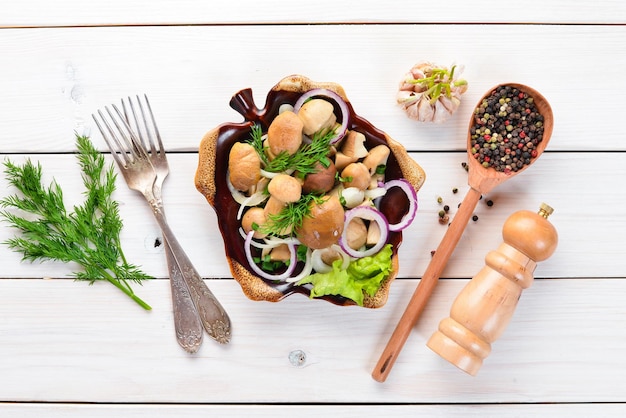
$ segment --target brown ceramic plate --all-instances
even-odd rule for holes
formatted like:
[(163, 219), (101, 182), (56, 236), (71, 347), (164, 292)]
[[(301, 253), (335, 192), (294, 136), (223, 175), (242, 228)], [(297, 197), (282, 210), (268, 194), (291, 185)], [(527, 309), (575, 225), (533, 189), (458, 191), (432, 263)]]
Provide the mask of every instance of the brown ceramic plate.
[[(315, 88), (324, 88), (334, 91), (346, 101), (350, 112), (349, 125), (348, 129), (356, 130), (366, 135), (366, 146), (370, 148), (379, 144), (386, 144), (392, 151), (387, 163), (386, 180), (405, 178), (419, 191), (425, 179), (425, 173), (419, 165), (409, 157), (404, 147), (355, 113), (342, 87), (334, 83), (319, 83), (299, 75), (293, 75), (283, 79), (269, 91), (264, 108), (257, 108), (254, 103), (251, 89), (244, 89), (234, 95), (229, 104), (246, 119), (240, 123), (225, 123), (208, 132), (201, 141), (199, 149), (199, 162), (195, 178), (196, 187), (214, 209), (217, 215), (219, 227), (224, 241), (226, 255), (234, 278), (237, 280), (246, 296), (253, 300), (278, 301), (294, 293), (310, 295), (310, 285), (298, 286), (293, 283), (277, 283), (265, 280), (257, 276), (250, 270), (244, 251), (243, 239), (238, 232), (240, 223), (237, 219), (238, 203), (234, 201), (228, 188), (226, 179), (230, 149), (235, 142), (249, 141), (251, 128), (255, 124), (260, 124), (264, 132), (277, 114), (281, 105), (287, 103), (293, 105), (301, 94)], [(385, 281), (374, 297), (365, 296), (364, 307), (377, 308), (386, 304), (390, 285), (397, 274), (399, 265), (397, 252), (402, 240), (402, 232), (391, 232), (388, 240), (393, 246), (393, 273)], [(408, 202), (402, 192), (390, 193), (397, 189), (393, 187), (381, 202), (381, 210), (392, 223), (397, 222), (407, 212)], [(327, 296), (322, 298), (337, 305), (355, 305), (354, 301), (338, 296)]]

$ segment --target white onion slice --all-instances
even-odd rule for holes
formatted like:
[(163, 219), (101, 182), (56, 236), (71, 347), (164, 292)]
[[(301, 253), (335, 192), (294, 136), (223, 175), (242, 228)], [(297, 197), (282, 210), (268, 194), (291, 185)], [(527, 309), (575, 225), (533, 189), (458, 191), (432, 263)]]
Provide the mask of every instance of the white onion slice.
[(237, 220), (241, 220), (245, 207), (252, 206), (257, 206), (267, 199), (269, 198), (269, 194), (266, 194), (262, 192), (256, 192), (242, 201), (239, 208), (237, 215)]
[(327, 273), (331, 271), (332, 267), (324, 262), (322, 259), (322, 254), (327, 249), (315, 249), (312, 253), (312, 266), (315, 271), (319, 273)]
[(302, 271), (295, 276), (286, 279), (286, 282), (290, 283), (297, 282), (309, 275), (310, 275), (313, 270), (312, 263), (311, 249), (307, 248), (307, 251), (305, 255), (305, 263)]
[(349, 116), (349, 112), (348, 107), (344, 99), (332, 90), (319, 88), (317, 89), (309, 90), (299, 97), (294, 106), (294, 112), (297, 113), (302, 106), (308, 99), (316, 97), (324, 97), (336, 102), (341, 112), (341, 123), (335, 137), (331, 140), (331, 144), (334, 144), (340, 141), (345, 135), (348, 128)]
[[(294, 237), (282, 238), (271, 236), (264, 238), (262, 242), (251, 240), (250, 247), (255, 247), (260, 249), (273, 248), (283, 244), (300, 245), (300, 241)], [(240, 235), (245, 241), (247, 234), (241, 226), (238, 231)]]
[(251, 269), (259, 276), (268, 280), (273, 280), (284, 281), (292, 275), (295, 269), (297, 261), (295, 244), (291, 243), (287, 244), (290, 251), (290, 262), (288, 267), (283, 273), (274, 275), (263, 270), (254, 262), (251, 250), (251, 244), (254, 231), (250, 231), (246, 236), (244, 243), (245, 254)]
[(322, 260), (322, 256), (324, 252), (329, 250), (336, 251), (340, 255), (342, 259), (342, 263), (341, 270), (347, 269), (349, 264), (351, 260), (350, 256), (346, 254), (340, 246), (336, 244), (333, 244), (329, 247), (321, 249), (317, 249), (312, 252), (312, 266), (315, 271), (321, 273), (327, 273), (332, 270), (332, 266), (327, 264)]
[(384, 187), (375, 187), (377, 188), (369, 189), (365, 190), (364, 193), (365, 197), (370, 198), (368, 199), (374, 200), (385, 195), (387, 191)]
[(233, 198), (237, 203), (242, 204), (247, 198), (247, 197), (233, 186), (230, 180), (229, 172), (227, 170), (226, 176), (226, 180), (227, 186)]
[(294, 171), (293, 169), (289, 169), (281, 172), (273, 172), (262, 169), (259, 171), (261, 172), (261, 176), (267, 178), (267, 179), (271, 179), (275, 177), (280, 174), (284, 174), (291, 175)]
[[(386, 244), (389, 231), (388, 223), (384, 215), (374, 207), (366, 206), (359, 206), (345, 212), (344, 229), (339, 241), (341, 247), (350, 257), (359, 258), (370, 256), (376, 254)], [(348, 225), (353, 218), (357, 217), (375, 222), (379, 225), (381, 234), (380, 239), (373, 247), (362, 251), (352, 249), (347, 242), (347, 235)]]
[(293, 111), (293, 106), (292, 106), (288, 103), (284, 103), (279, 106), (279, 114), (283, 113), (287, 111)]
[(394, 187), (398, 187), (406, 194), (409, 201), (409, 207), (407, 212), (399, 222), (395, 224), (389, 224), (389, 230), (394, 232), (402, 230), (412, 223), (415, 217), (418, 208), (416, 191), (408, 181), (404, 179), (397, 179), (386, 182), (384, 186), (386, 190)]
[(356, 187), (348, 187), (341, 190), (341, 195), (346, 203), (344, 205), (348, 208), (353, 208), (359, 205), (364, 201), (365, 196), (365, 192)]

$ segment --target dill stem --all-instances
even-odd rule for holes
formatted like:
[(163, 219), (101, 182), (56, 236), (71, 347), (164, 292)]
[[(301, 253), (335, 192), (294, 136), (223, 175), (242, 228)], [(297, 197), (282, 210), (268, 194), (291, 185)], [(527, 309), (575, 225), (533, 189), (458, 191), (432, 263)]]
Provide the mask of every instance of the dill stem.
[(117, 279), (112, 276), (104, 269), (100, 269), (104, 278), (108, 281), (123, 292), (143, 308), (146, 310), (152, 310), (151, 306), (149, 305), (140, 298), (136, 296), (130, 287), (124, 279)]

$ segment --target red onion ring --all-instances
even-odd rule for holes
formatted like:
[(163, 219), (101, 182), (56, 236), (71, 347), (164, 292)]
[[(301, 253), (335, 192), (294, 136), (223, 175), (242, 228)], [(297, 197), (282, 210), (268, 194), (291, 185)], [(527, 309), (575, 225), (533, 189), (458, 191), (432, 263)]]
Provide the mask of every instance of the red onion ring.
[(411, 184), (405, 179), (397, 179), (395, 180), (391, 180), (385, 183), (383, 187), (387, 190), (394, 187), (398, 187), (406, 194), (409, 201), (409, 207), (407, 212), (399, 222), (395, 224), (389, 224), (389, 231), (399, 231), (404, 229), (411, 224), (415, 217), (418, 208), (417, 199), (417, 193)]
[[(338, 242), (345, 253), (354, 258), (360, 258), (370, 256), (378, 253), (387, 242), (389, 227), (388, 222), (384, 215), (374, 207), (366, 206), (358, 206), (345, 212), (344, 229)], [(350, 247), (347, 242), (347, 231), (350, 221), (356, 217), (376, 222), (379, 226), (381, 235), (379, 241), (372, 247), (363, 251), (355, 250)]]
[(295, 243), (289, 243), (286, 244), (290, 250), (290, 262), (285, 272), (275, 275), (269, 273), (261, 269), (254, 261), (251, 252), (251, 241), (255, 231), (250, 231), (246, 236), (244, 243), (244, 248), (247, 260), (252, 270), (259, 276), (267, 280), (275, 280), (284, 281), (292, 275), (295, 269), (297, 263)]
[(319, 88), (317, 89), (309, 90), (299, 97), (294, 106), (294, 113), (297, 113), (304, 103), (309, 99), (316, 97), (322, 97), (327, 98), (337, 103), (342, 115), (342, 120), (338, 131), (335, 137), (331, 140), (331, 144), (334, 144), (340, 141), (345, 135), (348, 128), (349, 114), (348, 105), (340, 95), (331, 90)]

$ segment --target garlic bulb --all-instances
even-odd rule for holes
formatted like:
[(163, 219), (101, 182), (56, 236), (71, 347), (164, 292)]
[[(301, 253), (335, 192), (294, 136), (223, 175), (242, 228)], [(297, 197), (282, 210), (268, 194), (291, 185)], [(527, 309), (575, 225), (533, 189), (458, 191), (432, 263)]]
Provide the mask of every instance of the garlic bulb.
[(400, 84), (397, 96), (397, 101), (404, 109), (409, 117), (419, 121), (441, 123), (454, 113), (460, 104), (461, 96), (467, 89), (467, 81), (455, 77), (461, 72), (455, 64), (450, 69), (427, 62), (422, 62), (413, 66)]

